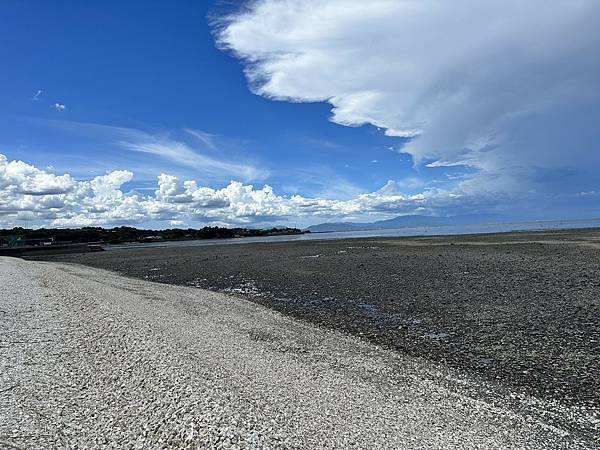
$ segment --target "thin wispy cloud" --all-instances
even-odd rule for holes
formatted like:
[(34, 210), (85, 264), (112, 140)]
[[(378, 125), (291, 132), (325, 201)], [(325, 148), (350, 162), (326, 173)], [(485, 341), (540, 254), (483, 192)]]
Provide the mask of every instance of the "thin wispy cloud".
[(357, 196), (365, 192), (365, 189), (330, 168), (326, 166), (311, 165), (307, 165), (302, 167), (296, 167), (292, 170), (280, 170), (275, 173), (272, 178), (280, 184), (285, 187), (286, 191), (293, 193), (303, 193), (315, 197), (319, 197), (327, 199), (349, 199)]
[(344, 146), (338, 143), (331, 140), (319, 138), (303, 137), (300, 141), (301, 143), (306, 144), (312, 147), (324, 149), (330, 151), (337, 151), (342, 152), (346, 149)]
[[(183, 133), (159, 131), (150, 132), (138, 129), (100, 124), (58, 120), (46, 120), (42, 122), (52, 128), (110, 147), (133, 154), (143, 154), (150, 155), (154, 161), (150, 160), (144, 162), (144, 173), (156, 175), (165, 169), (165, 162), (169, 163), (166, 167), (176, 167), (188, 173), (192, 172), (200, 177), (219, 182), (235, 179), (246, 182), (257, 181), (264, 181), (269, 175), (269, 170), (247, 161), (229, 159), (224, 154), (226, 150), (219, 150), (228, 146), (227, 140), (200, 130), (184, 129)], [(187, 136), (192, 136), (193, 139), (183, 140)]]
[(200, 130), (185, 128), (184, 131), (194, 137), (210, 150), (218, 150), (217, 140), (217, 136)]
[(268, 175), (268, 171), (257, 168), (251, 165), (240, 164), (217, 159), (198, 152), (188, 145), (184, 143), (171, 139), (165, 138), (156, 138), (148, 135), (145, 139), (132, 142), (124, 141), (117, 142), (121, 147), (130, 151), (151, 154), (168, 160), (176, 164), (193, 168), (201, 172), (211, 176), (219, 176), (228, 175), (239, 178), (246, 181), (265, 179)]
[(43, 90), (40, 89), (36, 91), (32, 97), (32, 101), (36, 101), (40, 99), (40, 98), (43, 94)]

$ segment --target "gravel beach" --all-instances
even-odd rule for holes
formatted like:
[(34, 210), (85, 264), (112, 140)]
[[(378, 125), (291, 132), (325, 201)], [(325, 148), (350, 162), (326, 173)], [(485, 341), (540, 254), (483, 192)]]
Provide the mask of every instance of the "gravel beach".
[(133, 249), (86, 254), (47, 257), (52, 260), (74, 262), (116, 271), (129, 276), (165, 283), (197, 287), (236, 294), (289, 315), (323, 326), (346, 332), (402, 353), (426, 358), (503, 383), (520, 392), (569, 405), (599, 408), (600, 401), (600, 229), (573, 230), (411, 238), (382, 238), (161, 248)]
[(570, 407), (510, 392), (500, 385), (421, 358), (400, 354), (340, 332), (306, 324), (240, 298), (195, 288), (164, 285), (122, 277), (113, 273), (88, 267), (0, 258), (0, 318), (0, 447), (9, 448), (457, 448), (594, 448), (592, 429), (599, 423), (591, 410)]

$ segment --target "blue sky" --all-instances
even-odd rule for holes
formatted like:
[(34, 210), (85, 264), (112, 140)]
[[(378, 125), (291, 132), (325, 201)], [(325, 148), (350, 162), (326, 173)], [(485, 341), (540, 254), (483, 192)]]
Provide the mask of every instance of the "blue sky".
[[(0, 93), (0, 154), (4, 154), (4, 193), (0, 200), (0, 219), (6, 226), (24, 221), (53, 226), (132, 223), (141, 226), (231, 224), (315, 223), (334, 220), (370, 220), (414, 213), (445, 215), (488, 212), (516, 216), (590, 216), (598, 212), (597, 134), (598, 103), (594, 93), (585, 98), (568, 86), (578, 83), (583, 91), (598, 87), (598, 64), (582, 62), (598, 39), (585, 20), (595, 4), (583, 1), (580, 12), (560, 1), (542, 18), (539, 36), (532, 36), (519, 11), (512, 11), (514, 24), (476, 45), (464, 46), (460, 29), (451, 19), (440, 27), (426, 0), (420, 12), (397, 7), (404, 2), (377, 0), (366, 9), (362, 2), (249, 2), (245, 10), (226, 2), (102, 1), (6, 1), (0, 5)], [(536, 47), (547, 31), (564, 28), (576, 51)], [(92, 188), (92, 180), (115, 171), (127, 171), (107, 194), (103, 198)], [(423, 41), (408, 42), (394, 24), (406, 20), (422, 21)], [(487, 8), (461, 16), (461, 2), (443, 19), (456, 14), (478, 25), (500, 4), (491, 0)], [(506, 54), (522, 76), (488, 62)], [(175, 177), (169, 193), (159, 193), (159, 174)], [(429, 30), (448, 27), (449, 43), (428, 45), (440, 36)], [(253, 188), (257, 193), (231, 194), (231, 180)], [(206, 196), (224, 198), (219, 208), (203, 206)], [(578, 148), (565, 159), (559, 149), (572, 144)], [(555, 136), (556, 125), (569, 119), (562, 134)], [(38, 189), (23, 188), (42, 181), (46, 184)], [(546, 87), (531, 94), (531, 83)], [(457, 60), (440, 63), (450, 53)], [(194, 180), (194, 190), (184, 184)]]
[[(6, 97), (3, 108), (2, 147), (9, 156), (85, 177), (96, 171), (126, 168), (136, 171), (134, 166), (120, 166), (129, 158), (97, 158), (110, 144), (101, 135), (83, 136), (57, 130), (50, 121), (70, 121), (140, 129), (155, 133), (177, 133), (189, 127), (215, 136), (216, 142), (226, 142), (223, 153), (253, 162), (274, 173), (267, 180), (277, 187), (289, 185), (316, 195), (320, 186), (302, 186), (305, 176), (294, 179), (293, 172), (300, 169), (312, 172), (319, 182), (329, 183), (331, 174), (341, 177), (358, 191), (376, 190), (387, 181), (412, 172), (408, 159), (390, 151), (388, 147), (397, 146), (400, 140), (385, 137), (373, 127), (347, 128), (328, 122), (329, 108), (323, 104), (295, 104), (271, 101), (250, 93), (238, 60), (217, 49), (206, 16), (215, 10), (210, 2), (184, 1), (176, 3), (139, 1), (98, 3), (65, 1), (51, 4), (47, 2), (11, 2), (3, 4), (2, 42), (11, 44), (2, 47), (1, 60), (10, 61), (10, 69), (0, 74)], [(180, 174), (194, 175), (180, 167), (155, 157), (156, 172), (167, 170)], [(67, 105), (63, 112), (49, 106), (56, 103)], [(30, 101), (38, 89), (44, 90), (38, 101)], [(87, 168), (90, 156), (95, 163), (93, 168)]]

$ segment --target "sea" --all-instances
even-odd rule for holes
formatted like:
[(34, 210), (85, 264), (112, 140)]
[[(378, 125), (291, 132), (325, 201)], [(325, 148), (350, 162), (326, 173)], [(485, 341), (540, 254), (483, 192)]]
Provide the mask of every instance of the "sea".
[(180, 241), (165, 241), (145, 243), (130, 243), (104, 246), (105, 250), (113, 250), (139, 248), (183, 247), (231, 244), (244, 244), (256, 242), (277, 242), (323, 240), (380, 237), (434, 236), (490, 233), (516, 231), (547, 230), (574, 229), (579, 228), (600, 227), (600, 218), (589, 219), (546, 221), (511, 222), (465, 225), (453, 225), (410, 227), (394, 229), (379, 229), (355, 231), (324, 232), (295, 235), (286, 235), (221, 239), (186, 240)]

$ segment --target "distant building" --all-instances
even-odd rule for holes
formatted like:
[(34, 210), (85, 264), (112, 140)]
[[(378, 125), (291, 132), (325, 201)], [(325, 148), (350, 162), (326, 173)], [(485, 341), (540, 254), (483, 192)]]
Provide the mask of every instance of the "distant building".
[(23, 239), (20, 243), (20, 245), (27, 246), (49, 246), (53, 245), (54, 241), (55, 240), (52, 237), (48, 238), (37, 238)]
[(142, 242), (148, 242), (159, 241), (163, 240), (163, 237), (159, 235), (153, 235), (151, 236), (147, 236), (141, 239)]

